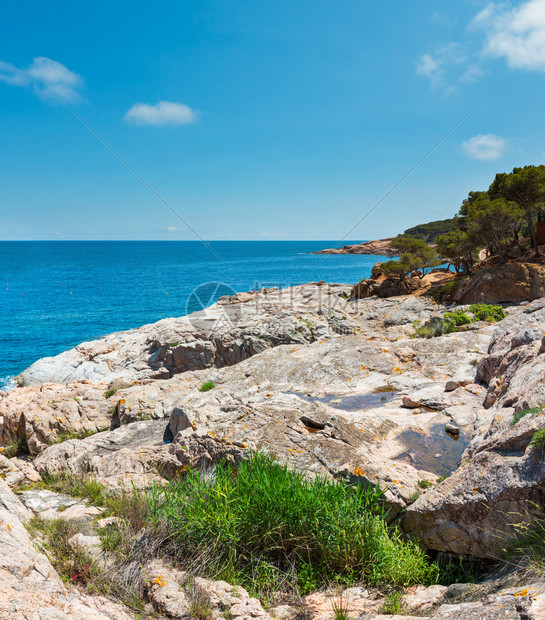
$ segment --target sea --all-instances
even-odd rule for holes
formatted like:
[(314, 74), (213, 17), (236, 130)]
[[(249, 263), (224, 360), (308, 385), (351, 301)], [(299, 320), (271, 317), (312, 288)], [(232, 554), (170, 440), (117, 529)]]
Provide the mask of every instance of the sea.
[[(204, 243), (195, 241), (0, 241), (0, 390), (14, 387), (13, 377), (40, 358), (55, 355), (82, 342), (99, 338), (113, 332), (137, 327), (168, 317), (178, 317), (213, 303), (222, 295), (273, 286), (282, 288), (318, 280), (350, 284), (370, 275), (372, 266), (385, 257), (360, 255), (316, 255), (311, 252), (336, 245), (336, 241), (216, 241)], [(344, 240), (342, 245), (359, 242)]]

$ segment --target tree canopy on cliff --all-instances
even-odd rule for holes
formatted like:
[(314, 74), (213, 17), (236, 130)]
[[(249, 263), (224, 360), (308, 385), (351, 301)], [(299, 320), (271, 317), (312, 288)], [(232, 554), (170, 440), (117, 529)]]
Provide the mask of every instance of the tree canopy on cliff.
[(497, 255), (502, 263), (513, 249), (521, 250), (520, 236), (523, 234), (529, 237), (536, 256), (540, 256), (537, 240), (537, 221), (545, 216), (545, 165), (513, 168), (512, 173), (498, 173), (487, 191), (471, 191), (463, 202), (458, 213), (453, 220), (455, 228), (446, 234), (439, 235), (436, 240), (438, 253), (453, 265), (457, 271), (463, 270), (468, 274), (482, 248), (486, 248), (489, 255)]
[(391, 242), (390, 246), (400, 253), (400, 257), (398, 261), (392, 260), (382, 264), (382, 271), (386, 274), (402, 279), (411, 273), (416, 273), (421, 279), (426, 273), (426, 271), (434, 267), (439, 263), (437, 255), (434, 249), (429, 246), (422, 240), (399, 235)]

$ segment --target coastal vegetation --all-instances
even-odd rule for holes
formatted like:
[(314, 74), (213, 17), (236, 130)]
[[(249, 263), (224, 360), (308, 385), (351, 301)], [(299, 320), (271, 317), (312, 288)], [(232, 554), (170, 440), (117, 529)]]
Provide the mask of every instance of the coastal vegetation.
[(499, 264), (523, 257), (532, 249), (535, 257), (539, 257), (538, 222), (545, 222), (545, 165), (514, 168), (511, 173), (498, 173), (486, 191), (470, 191), (454, 218), (432, 222), (410, 228), (393, 240), (390, 245), (399, 253), (400, 258), (383, 263), (381, 268), (384, 274), (401, 280), (412, 274), (423, 277), (425, 273), (442, 262), (447, 262), (447, 268), (453, 267), (456, 273), (470, 275), (481, 258), (480, 252), (484, 251), (487, 257), (496, 257)]
[(451, 219), (440, 220), (414, 226), (409, 228), (404, 231), (403, 236), (419, 239), (427, 243), (434, 243), (437, 237), (440, 235), (448, 233), (456, 228), (456, 223), (454, 218), (449, 218)]
[(159, 528), (165, 525), (179, 552), (218, 578), (243, 586), (254, 592), (273, 589), (290, 589), (294, 583), (299, 592), (309, 592), (329, 582), (351, 584), (362, 582), (403, 586), (435, 582), (439, 575), (439, 567), (429, 560), (416, 543), (405, 540), (395, 529), (390, 529), (385, 520), (386, 513), (381, 490), (353, 486), (340, 481), (332, 481), (321, 476), (309, 477), (275, 461), (273, 457), (258, 453), (237, 465), (219, 464), (210, 472), (188, 471), (186, 476), (163, 486), (152, 488), (146, 495), (152, 524)]
[(416, 336), (426, 338), (431, 338), (458, 331), (458, 328), (470, 324), (475, 321), (497, 322), (505, 318), (506, 314), (501, 306), (486, 304), (474, 304), (469, 307), (469, 312), (474, 316), (470, 317), (465, 311), (457, 310), (450, 312), (445, 312), (442, 317), (433, 317), (421, 325), (417, 322), (413, 323), (414, 331), (413, 337)]
[(415, 272), (421, 279), (430, 270), (438, 265), (439, 261), (436, 252), (425, 242), (419, 239), (399, 235), (390, 244), (400, 255), (399, 260), (391, 260), (382, 264), (381, 269), (384, 274), (396, 277), (402, 280), (410, 274)]

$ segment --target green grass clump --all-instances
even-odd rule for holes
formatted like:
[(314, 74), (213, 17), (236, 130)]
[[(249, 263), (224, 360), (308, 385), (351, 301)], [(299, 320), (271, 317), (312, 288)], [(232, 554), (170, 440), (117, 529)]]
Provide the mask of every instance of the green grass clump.
[(104, 397), (107, 399), (114, 395), (120, 388), (110, 388), (105, 392)]
[(530, 445), (535, 448), (540, 449), (545, 449), (545, 427), (538, 430), (533, 434), (532, 439)]
[(450, 321), (445, 321), (438, 317), (433, 317), (422, 325), (414, 327), (415, 331), (414, 335), (419, 337), (428, 338), (438, 337), (439, 336), (456, 331), (456, 325)]
[(388, 614), (395, 615), (400, 614), (403, 610), (403, 592), (399, 591), (392, 591), (386, 598), (383, 603), (381, 611), (382, 614)]
[(83, 429), (77, 432), (69, 431), (62, 431), (57, 437), (54, 441), (50, 442), (50, 446), (52, 444), (64, 443), (62, 442), (72, 439), (84, 439), (104, 430), (109, 430), (106, 428), (101, 429)]
[(516, 565), (522, 573), (526, 573), (525, 577), (529, 579), (537, 577), (543, 579), (545, 576), (545, 520), (525, 520), (514, 525), (515, 531), (515, 537), (506, 550), (505, 559), (509, 566)]
[(418, 483), (419, 487), (423, 489), (428, 488), (430, 487), (432, 483), (428, 480), (426, 480), (422, 479), (424, 480), (419, 480)]
[(212, 381), (206, 381), (208, 382), (204, 382), (199, 388), (199, 391), (204, 392), (208, 391), (214, 388), (215, 387), (215, 383)]
[(158, 526), (165, 525), (180, 554), (192, 557), (199, 552), (206, 557), (205, 571), (216, 578), (239, 584), (255, 592), (286, 587), (309, 591), (329, 582), (352, 584), (362, 580), (377, 584), (386, 583), (399, 586), (435, 582), (439, 571), (415, 542), (405, 540), (397, 530), (389, 528), (384, 519), (382, 492), (316, 476), (312, 478), (279, 464), (271, 457), (257, 453), (237, 466), (221, 464), (206, 473), (189, 471), (185, 478), (152, 488), (147, 496), (151, 522)]
[(348, 609), (345, 605), (342, 595), (337, 598), (333, 600), (332, 604), (333, 620), (351, 620)]
[(480, 321), (497, 322), (502, 320), (507, 316), (502, 307), (497, 305), (483, 304), (474, 304), (470, 306), (469, 311), (474, 315), (476, 320)]
[(29, 453), (26, 437), (18, 437), (18, 438), (7, 444), (0, 449), (0, 453), (7, 458), (12, 458), (16, 456), (20, 456)]
[(173, 348), (179, 345), (181, 343), (177, 342), (173, 342), (169, 344), (170, 348)]
[(521, 411), (514, 414), (511, 422), (511, 426), (515, 425), (517, 423), (525, 416), (529, 414), (533, 415), (538, 413), (542, 411), (542, 407), (534, 407), (536, 408), (532, 408)]

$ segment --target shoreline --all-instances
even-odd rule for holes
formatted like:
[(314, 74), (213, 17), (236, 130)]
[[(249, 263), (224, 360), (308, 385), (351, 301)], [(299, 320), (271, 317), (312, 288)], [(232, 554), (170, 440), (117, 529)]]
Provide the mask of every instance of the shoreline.
[(346, 245), (339, 248), (328, 248), (318, 251), (312, 252), (312, 254), (349, 254), (372, 255), (389, 257), (393, 257), (399, 254), (389, 246), (394, 237), (391, 237), (363, 242), (359, 244)]

